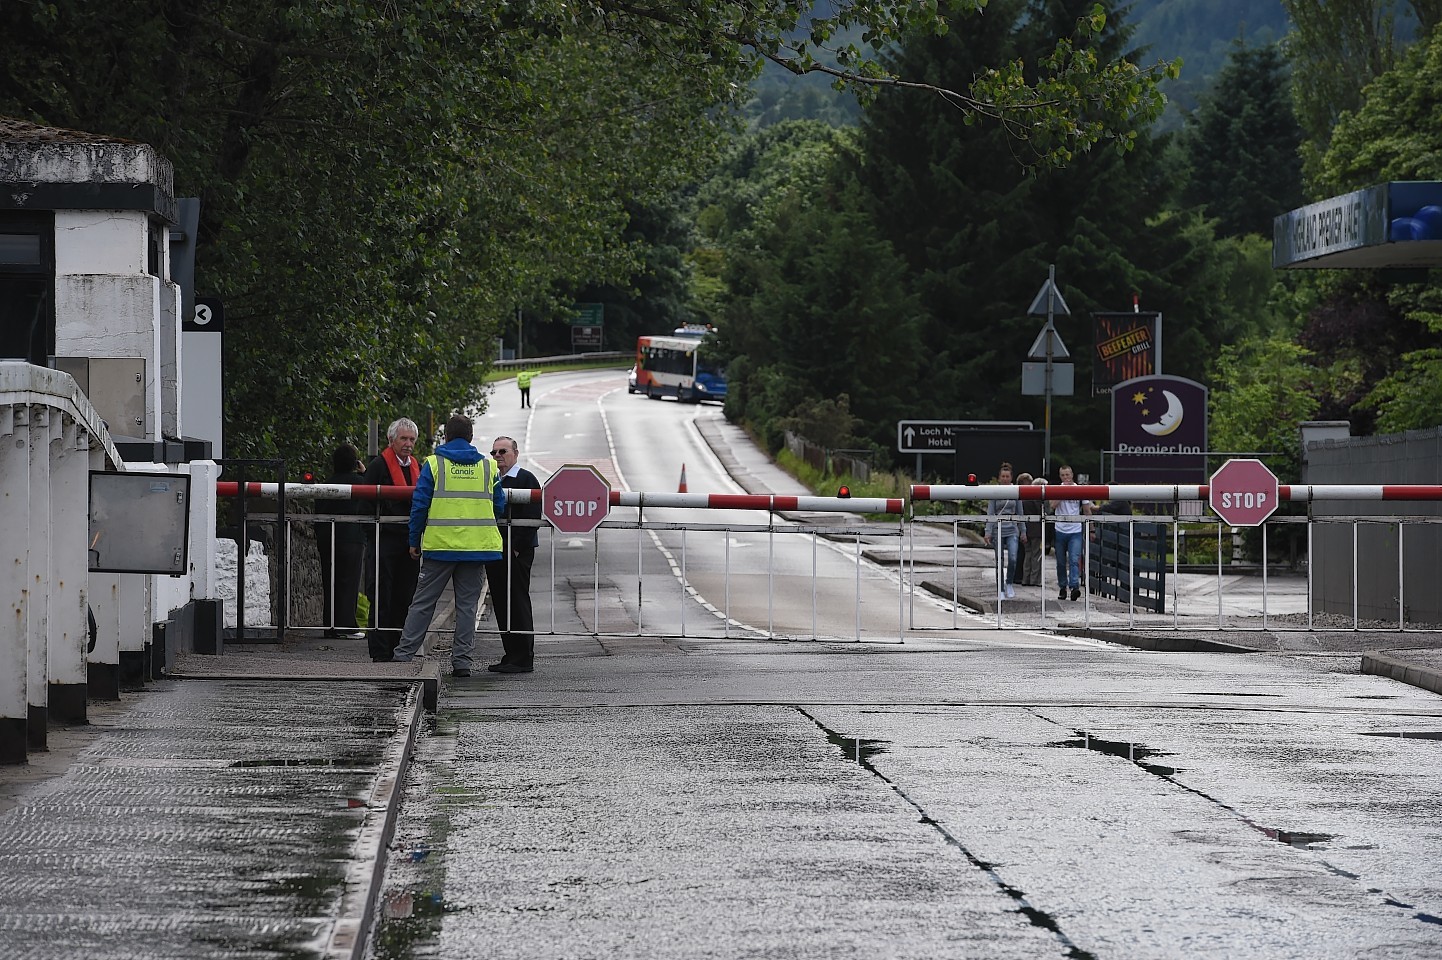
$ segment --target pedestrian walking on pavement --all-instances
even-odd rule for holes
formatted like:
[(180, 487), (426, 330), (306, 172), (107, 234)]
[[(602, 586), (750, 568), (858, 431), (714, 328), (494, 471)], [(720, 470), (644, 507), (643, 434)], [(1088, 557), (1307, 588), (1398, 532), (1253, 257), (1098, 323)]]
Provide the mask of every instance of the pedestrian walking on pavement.
[[(1058, 591), (1058, 600), (1065, 600), (1069, 596), (1072, 601), (1080, 600), (1080, 562), (1082, 547), (1083, 516), (1092, 514), (1092, 505), (1089, 500), (1073, 499), (1063, 499), (1055, 494), (1059, 493), (1053, 485), (1050, 500), (1055, 518), (1054, 530)], [(1073, 469), (1064, 464), (1059, 470), (1060, 486), (1075, 486)]]
[[(1019, 583), (1028, 586), (1039, 586), (1041, 582), (1040, 572), (1045, 547), (1041, 519), (1042, 508), (1041, 501), (1023, 501), (1023, 512), (1027, 518), (1024, 527), (1026, 538), (1026, 545), (1022, 550)], [(1023, 472), (1015, 478), (1018, 485), (1045, 484), (1045, 478), (1034, 478), (1028, 473)]]
[[(377, 627), (369, 634), (369, 651), (373, 660), (380, 662), (389, 661), (399, 639), (416, 586), (420, 564), (409, 553), (407, 529), (399, 523), (381, 523), (379, 527), (377, 556), (378, 595), (372, 598), (372, 618)], [(369, 484), (414, 487), (419, 479), (420, 463), (413, 455), (418, 436), (418, 428), (412, 420), (402, 417), (392, 422), (387, 429), (388, 446), (367, 466), (362, 483)], [(377, 516), (409, 516), (411, 504), (404, 500), (377, 500)]]
[(451, 653), (452, 676), (470, 677), (477, 615), (486, 564), (501, 558), (502, 542), (496, 520), (506, 509), (506, 496), (495, 464), (472, 445), (473, 427), (470, 418), (456, 414), (446, 421), (443, 444), (424, 461), (412, 500), (409, 533), (409, 553), (421, 562), (415, 595), (406, 617), (403, 634), (392, 658), (397, 662), (409, 662), (418, 654), (446, 585), (454, 584), (455, 606), (454, 642)]
[[(504, 654), (501, 662), (488, 665), (488, 671), (507, 674), (532, 672), (534, 660), (534, 620), (530, 592), (531, 570), (539, 541), (538, 526), (515, 526), (507, 521), (499, 526), (503, 544), (502, 559), (488, 563), (486, 567), (492, 605), (501, 637)], [(501, 485), (505, 488), (538, 489), (541, 483), (533, 473), (518, 465), (518, 444), (513, 438), (502, 436), (493, 440), (491, 452), (501, 473)], [(502, 520), (541, 520), (542, 505), (538, 502), (523, 505), (510, 502), (509, 498)]]
[[(995, 548), (998, 552), (998, 594), (1008, 599), (1015, 597), (1013, 585), (1016, 580), (1021, 544), (1028, 542), (1022, 519), (1023, 514), (1020, 499), (993, 499), (988, 501), (984, 540), (986, 546)], [(1012, 464), (1004, 461), (999, 467), (996, 483), (1000, 485), (1011, 485), (1013, 481)]]

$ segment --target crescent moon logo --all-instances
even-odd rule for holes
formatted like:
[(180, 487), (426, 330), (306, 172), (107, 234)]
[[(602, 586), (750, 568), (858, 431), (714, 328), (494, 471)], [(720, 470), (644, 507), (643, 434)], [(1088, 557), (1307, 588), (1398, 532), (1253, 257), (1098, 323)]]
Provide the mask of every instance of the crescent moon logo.
[(1167, 436), (1176, 430), (1182, 422), (1184, 410), (1181, 401), (1172, 391), (1163, 390), (1162, 393), (1167, 402), (1167, 409), (1159, 418), (1157, 423), (1141, 424), (1141, 428), (1148, 433), (1155, 436)]

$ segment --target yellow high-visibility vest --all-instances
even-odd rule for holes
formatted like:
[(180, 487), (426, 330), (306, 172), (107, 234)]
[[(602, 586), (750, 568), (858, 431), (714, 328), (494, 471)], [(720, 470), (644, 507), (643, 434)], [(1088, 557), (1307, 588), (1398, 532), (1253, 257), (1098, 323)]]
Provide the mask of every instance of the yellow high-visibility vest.
[(529, 388), (531, 384), (534, 372), (524, 371), (517, 374), (517, 379), (518, 387), (522, 389)]
[(422, 552), (442, 551), (468, 553), (501, 552), (504, 547), (497, 527), (493, 499), (495, 486), (499, 481), (494, 463), (485, 457), (473, 464), (461, 464), (432, 453), (427, 459), (434, 481), (434, 488), (421, 543)]

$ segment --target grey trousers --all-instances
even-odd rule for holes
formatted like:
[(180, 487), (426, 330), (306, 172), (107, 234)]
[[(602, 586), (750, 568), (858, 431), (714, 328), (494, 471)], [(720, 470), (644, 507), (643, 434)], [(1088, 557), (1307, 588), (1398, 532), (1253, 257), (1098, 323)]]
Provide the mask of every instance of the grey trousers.
[(480, 561), (444, 561), (426, 557), (422, 559), (416, 590), (407, 614), (401, 640), (394, 653), (394, 659), (401, 662), (410, 661), (419, 652), (434, 615), (436, 606), (448, 583), (454, 582), (456, 620), (451, 660), (453, 669), (471, 669), (476, 632), (476, 614), (485, 578), (485, 563)]

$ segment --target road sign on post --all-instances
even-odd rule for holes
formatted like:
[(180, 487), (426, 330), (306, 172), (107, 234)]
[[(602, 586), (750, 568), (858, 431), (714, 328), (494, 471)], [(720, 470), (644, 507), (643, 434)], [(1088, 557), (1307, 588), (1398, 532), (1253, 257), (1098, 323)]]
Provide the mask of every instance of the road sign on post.
[(950, 421), (928, 420), (903, 420), (897, 422), (898, 440), (898, 453), (931, 453), (950, 454), (955, 453), (959, 442), (963, 443), (978, 430), (1032, 430), (1032, 421)]
[[(1046, 316), (1046, 322), (1028, 354), (1028, 360), (1039, 361), (1037, 372), (1029, 375), (1024, 362), (1023, 373), (1023, 395), (1043, 395), (1045, 399), (1043, 474), (1050, 473), (1051, 408), (1053, 395), (1071, 395), (1073, 391), (1071, 365), (1067, 363), (1065, 390), (1061, 389), (1057, 377), (1058, 359), (1070, 356), (1056, 331), (1054, 321), (1056, 314), (1069, 315), (1070, 311), (1055, 284), (1055, 264), (1049, 266), (1048, 278), (1028, 309), (1028, 315)], [(1034, 382), (1039, 372), (1039, 383)]]
[(591, 465), (567, 464), (558, 469), (543, 485), (543, 515), (560, 533), (583, 534), (593, 532), (608, 515), (610, 503), (610, 488), (604, 477)]
[(1279, 485), (1277, 478), (1261, 461), (1254, 459), (1234, 459), (1228, 461), (1211, 476), (1209, 487), (1209, 502), (1212, 509), (1222, 521), (1232, 526), (1251, 527), (1262, 525), (1278, 507)]

